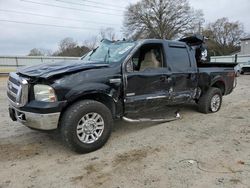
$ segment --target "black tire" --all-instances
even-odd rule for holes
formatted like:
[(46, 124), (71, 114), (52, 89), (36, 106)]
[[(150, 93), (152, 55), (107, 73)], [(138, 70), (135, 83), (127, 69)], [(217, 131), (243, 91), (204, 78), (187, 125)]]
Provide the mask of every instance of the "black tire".
[[(99, 102), (92, 100), (84, 100), (76, 103), (71, 106), (66, 110), (61, 119), (60, 124), (60, 130), (62, 138), (66, 145), (74, 151), (78, 153), (86, 153), (94, 151), (102, 147), (107, 141), (112, 131), (113, 124), (113, 120), (111, 112), (105, 105)], [(104, 128), (102, 133), (98, 139), (92, 143), (85, 143), (81, 141), (78, 137), (77, 132), (77, 126), (79, 122), (83, 117), (85, 115), (89, 113), (97, 113), (102, 117), (104, 124)]]
[(243, 76), (244, 72), (245, 71), (241, 71), (240, 75), (241, 73)]
[[(206, 93), (201, 96), (198, 102), (198, 110), (199, 112), (207, 114), (208, 113), (214, 113), (220, 110), (222, 102), (222, 94), (220, 89), (218, 88), (211, 87)], [(219, 96), (220, 100), (219, 105), (217, 110), (213, 111), (211, 106), (212, 99), (215, 95)]]

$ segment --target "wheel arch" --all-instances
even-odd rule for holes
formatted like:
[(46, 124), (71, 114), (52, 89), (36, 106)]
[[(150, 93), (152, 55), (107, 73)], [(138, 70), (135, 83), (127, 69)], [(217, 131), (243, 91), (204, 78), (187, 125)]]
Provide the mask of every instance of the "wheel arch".
[(73, 99), (69, 101), (68, 102), (66, 106), (62, 109), (59, 121), (60, 123), (60, 120), (66, 110), (71, 106), (79, 101), (86, 100), (92, 100), (97, 101), (103, 104), (109, 109), (110, 109), (111, 113), (113, 117), (113, 119), (116, 115), (116, 105), (114, 99), (110, 96), (104, 93), (100, 93), (96, 92), (98, 93), (92, 93), (84, 94)]
[(218, 80), (216, 81), (212, 84), (211, 83), (211, 87), (214, 87), (220, 89), (223, 96), (225, 94), (226, 90), (225, 82), (222, 80)]

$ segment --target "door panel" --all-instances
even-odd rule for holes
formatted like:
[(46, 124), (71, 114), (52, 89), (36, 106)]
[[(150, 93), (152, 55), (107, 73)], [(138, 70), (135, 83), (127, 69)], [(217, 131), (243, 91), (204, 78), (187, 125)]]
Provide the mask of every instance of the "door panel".
[[(143, 117), (142, 112), (151, 112), (155, 110), (159, 109), (165, 106), (169, 100), (169, 90), (170, 86), (167, 82), (167, 78), (164, 74), (165, 69), (164, 67), (166, 62), (165, 61), (164, 48), (162, 43), (151, 43), (147, 44), (143, 44), (138, 51), (131, 57), (133, 65), (128, 67), (125, 73), (125, 84), (124, 93), (125, 101), (124, 99), (125, 111), (126, 114), (132, 114), (136, 112)], [(133, 59), (137, 59), (137, 63), (134, 62)], [(129, 62), (126, 63), (129, 65)]]
[(150, 71), (128, 73), (126, 77), (127, 79), (127, 87), (125, 90), (125, 109), (126, 113), (130, 113), (140, 111), (146, 111), (152, 107), (157, 107), (165, 97), (165, 95), (164, 91), (162, 87), (162, 70), (161, 68), (153, 69)]
[(173, 91), (172, 96), (172, 102), (175, 104), (187, 102), (191, 100), (194, 96), (195, 95), (198, 82), (197, 79), (197, 72), (196, 67), (192, 62), (190, 57), (194, 57), (193, 56), (190, 51), (192, 50), (189, 47), (184, 44), (181, 44), (184, 46), (177, 45), (174, 43), (169, 44), (167, 47), (168, 56), (167, 57), (167, 62), (171, 72), (172, 72)]
[(197, 82), (196, 80), (197, 78), (196, 73), (173, 73), (172, 77), (173, 79), (173, 103), (183, 103), (192, 100), (196, 92)]
[(166, 68), (164, 68), (163, 73), (164, 78), (164, 82), (162, 83), (162, 87), (166, 96), (166, 99), (164, 101), (164, 105), (169, 105), (173, 104), (172, 99), (173, 101), (173, 83), (174, 79), (173, 78), (173, 74)]

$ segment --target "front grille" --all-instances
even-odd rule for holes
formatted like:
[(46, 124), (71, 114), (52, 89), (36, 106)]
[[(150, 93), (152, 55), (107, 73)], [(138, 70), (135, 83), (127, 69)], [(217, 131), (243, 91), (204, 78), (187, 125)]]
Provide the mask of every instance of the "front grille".
[(7, 83), (7, 94), (8, 98), (13, 105), (20, 107), (24, 106), (27, 103), (28, 99), (28, 84), (27, 80), (21, 77), (20, 77), (15, 73), (10, 73), (9, 75), (9, 79)]

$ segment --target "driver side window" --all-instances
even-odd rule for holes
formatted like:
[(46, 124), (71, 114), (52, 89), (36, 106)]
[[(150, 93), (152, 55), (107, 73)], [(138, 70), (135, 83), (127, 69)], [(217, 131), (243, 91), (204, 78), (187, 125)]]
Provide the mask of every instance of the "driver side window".
[(127, 64), (126, 68), (128, 72), (136, 72), (136, 71), (140, 72), (153, 70), (157, 68), (161, 68), (163, 65), (163, 60), (164, 62), (163, 55), (163, 49), (162, 44), (145, 44), (135, 53)]

